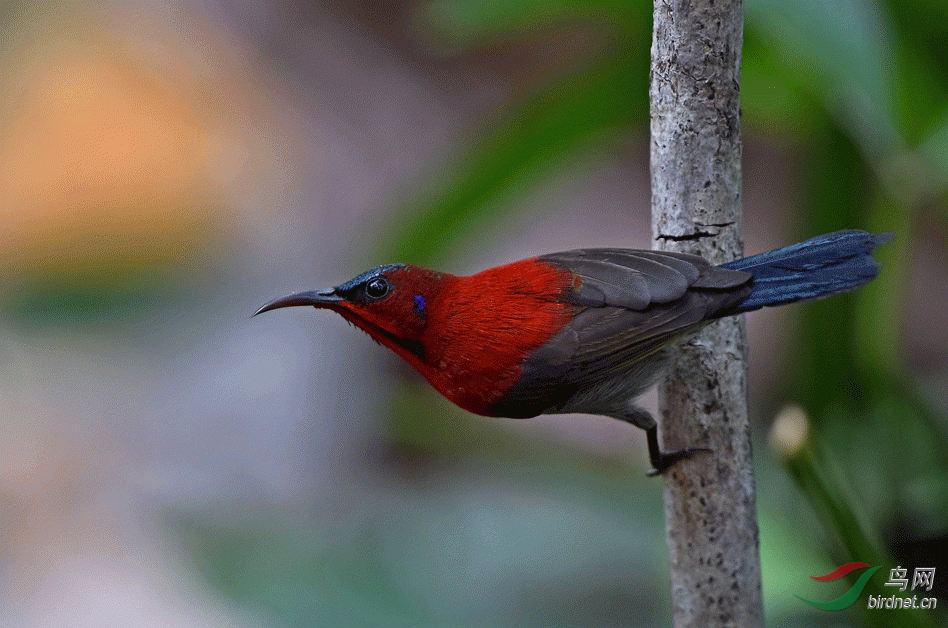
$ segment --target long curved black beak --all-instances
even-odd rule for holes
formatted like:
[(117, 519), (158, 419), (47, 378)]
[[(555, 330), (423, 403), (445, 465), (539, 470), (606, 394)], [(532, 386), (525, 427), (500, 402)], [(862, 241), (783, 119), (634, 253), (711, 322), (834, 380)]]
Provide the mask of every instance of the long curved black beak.
[(252, 316), (255, 316), (264, 312), (286, 307), (299, 306), (312, 306), (317, 308), (324, 307), (343, 301), (343, 298), (335, 293), (334, 289), (327, 290), (310, 291), (294, 293), (286, 296), (275, 299), (259, 308)]

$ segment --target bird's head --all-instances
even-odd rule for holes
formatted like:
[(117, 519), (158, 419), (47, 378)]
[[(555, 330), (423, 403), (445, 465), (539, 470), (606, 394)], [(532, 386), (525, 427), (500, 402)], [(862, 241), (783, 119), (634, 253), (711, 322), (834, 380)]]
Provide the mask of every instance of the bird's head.
[(304, 306), (333, 310), (411, 363), (416, 359), (423, 361), (425, 349), (423, 338), (431, 308), (437, 300), (445, 280), (451, 276), (416, 266), (403, 264), (389, 264), (370, 270), (334, 288), (329, 289), (294, 293), (271, 301), (257, 310), (254, 315), (283, 307)]

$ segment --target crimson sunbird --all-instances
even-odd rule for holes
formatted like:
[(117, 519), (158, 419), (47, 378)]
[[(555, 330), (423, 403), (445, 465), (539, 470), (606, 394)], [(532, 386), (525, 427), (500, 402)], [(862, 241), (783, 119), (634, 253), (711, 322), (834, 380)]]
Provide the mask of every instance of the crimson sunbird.
[(844, 230), (822, 235), (788, 247), (714, 266), (699, 256), (664, 251), (596, 248), (545, 254), (463, 277), (406, 264), (381, 265), (331, 289), (295, 293), (269, 302), (254, 314), (295, 305), (333, 310), (409, 363), (440, 393), (465, 410), (491, 417), (528, 418), (541, 414), (578, 413), (606, 415), (646, 429), (651, 464), (656, 474), (704, 449), (699, 447), (663, 452), (658, 445), (656, 420), (633, 401), (654, 384), (670, 361), (670, 346), (717, 318), (852, 290), (875, 278), (880, 267), (871, 254), (875, 246), (889, 241), (894, 234), (872, 234), (858, 230)]

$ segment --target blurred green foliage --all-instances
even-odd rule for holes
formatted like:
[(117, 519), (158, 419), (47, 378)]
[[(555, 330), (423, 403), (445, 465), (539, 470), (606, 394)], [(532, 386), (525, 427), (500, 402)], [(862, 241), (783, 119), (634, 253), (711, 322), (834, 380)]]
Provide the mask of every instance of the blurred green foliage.
[[(935, 0), (925, 3), (926, 11), (906, 2), (879, 3), (868, 0), (811, 0), (790, 4), (776, 0), (752, 0), (746, 4), (746, 26), (742, 73), (742, 106), (745, 135), (762, 134), (831, 161), (836, 176), (825, 182), (854, 185), (866, 194), (860, 199), (849, 196), (826, 212), (811, 212), (837, 224), (854, 225), (847, 211), (862, 215), (859, 224), (870, 223), (866, 198), (879, 194), (896, 197), (904, 214), (936, 201), (943, 216), (948, 174), (948, 70), (939, 37), (944, 37), (947, 9)], [(508, 199), (532, 186), (554, 169), (584, 156), (587, 150), (606, 149), (648, 122), (648, 53), (650, 44), (651, 4), (647, 2), (483, 1), (443, 0), (420, 5), (418, 32), (428, 34), (432, 46), (454, 50), (483, 47), (569, 27), (592, 29), (597, 44), (549, 76), (539, 78), (536, 86), (482, 127), (446, 171), (438, 173), (403, 205), (411, 219), (389, 237), (391, 258), (426, 264), (448, 254), (460, 240), (486, 228)], [(851, 144), (857, 155), (838, 161), (839, 142)], [(817, 182), (812, 182), (813, 197), (828, 198)], [(892, 215), (889, 226), (911, 227)]]
[[(948, 218), (948, 4), (940, 0), (747, 0), (742, 78), (744, 136), (788, 146), (800, 157), (793, 222), (800, 238), (847, 227), (898, 231), (898, 238), (880, 251), (884, 272), (862, 292), (808, 305), (799, 327), (785, 331), (797, 337), (785, 387), (774, 399), (794, 398), (808, 410), (821, 456), (833, 467), (788, 474), (765, 455), (758, 455), (759, 508), (768, 623), (784, 626), (855, 625), (926, 625), (942, 615), (872, 614), (855, 607), (835, 613), (814, 610), (792, 597), (806, 588), (809, 576), (826, 573), (846, 561), (893, 560), (911, 569), (948, 545), (948, 449), (945, 417), (932, 410), (909, 377), (900, 348), (900, 320), (915, 233)], [(410, 197), (403, 199), (402, 228), (387, 233), (387, 249), (376, 257), (437, 265), (463, 242), (504, 236), (492, 228), (522, 193), (591, 151), (606, 150), (647, 126), (651, 4), (645, 1), (485, 0), (438, 0), (418, 6), (416, 28), (441, 50), (464, 51), (570, 28), (591, 30), (596, 43), (516, 97)], [(231, 536), (228, 526), (189, 525), (199, 558), (227, 592), (267, 608), (287, 625), (308, 625), (314, 616), (333, 626), (367, 602), (352, 597), (373, 594), (382, 613), (358, 618), (360, 625), (645, 625), (665, 620), (666, 583), (661, 576), (635, 582), (660, 592), (622, 600), (639, 606), (636, 614), (612, 612), (595, 602), (627, 585), (620, 580), (591, 592), (588, 579), (546, 572), (576, 559), (572, 554), (541, 561), (535, 586), (553, 592), (580, 591), (575, 601), (592, 603), (589, 614), (556, 614), (557, 601), (539, 596), (496, 608), (479, 608), (471, 600), (510, 581), (511, 565), (485, 572), (492, 581), (457, 586), (471, 598), (421, 602), (437, 577), (430, 573), (449, 549), (471, 538), (445, 538), (425, 569), (399, 569), (419, 551), (413, 545), (441, 524), (392, 519), (394, 509), (367, 533), (372, 540), (331, 549), (282, 531)], [(422, 389), (393, 400), (393, 446), (414, 459), (461, 465), (465, 473), (494, 473), (529, 495), (517, 504), (516, 522), (500, 522), (497, 503), (480, 504), (479, 525), (506, 535), (523, 528), (563, 549), (581, 541), (603, 516), (619, 517), (614, 539), (618, 554), (635, 547), (663, 563), (658, 482), (642, 483), (634, 470), (613, 467), (587, 453), (558, 451), (512, 438), (502, 425), (466, 416)], [(367, 589), (350, 571), (354, 561), (374, 565), (375, 578)], [(564, 502), (572, 517), (552, 519), (541, 505), (550, 500)], [(413, 529), (415, 541), (393, 550), (385, 544)], [(289, 590), (298, 604), (326, 603), (309, 615), (285, 600)], [(313, 590), (314, 575), (331, 573), (331, 586)], [(633, 568), (622, 560), (610, 578)], [(485, 466), (463, 467), (476, 457)], [(432, 500), (453, 499), (440, 490)], [(910, 554), (919, 543), (930, 552)], [(797, 507), (808, 499), (814, 510)]]

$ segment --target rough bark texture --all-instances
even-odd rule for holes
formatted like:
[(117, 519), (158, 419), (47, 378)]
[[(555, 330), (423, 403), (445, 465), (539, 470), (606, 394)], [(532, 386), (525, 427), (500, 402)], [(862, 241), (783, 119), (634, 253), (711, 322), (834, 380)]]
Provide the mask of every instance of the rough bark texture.
[[(700, 453), (674, 467), (665, 475), (665, 505), (672, 588), (673, 617), (675, 627), (761, 626), (763, 622), (760, 566), (751, 445), (746, 400), (746, 370), (743, 316), (716, 322), (685, 344), (659, 394), (663, 450), (707, 446), (713, 453)], [(699, 254), (719, 264), (742, 255), (739, 89), (743, 18), (742, 0), (656, 0), (651, 58), (651, 171), (653, 234), (657, 248)]]

